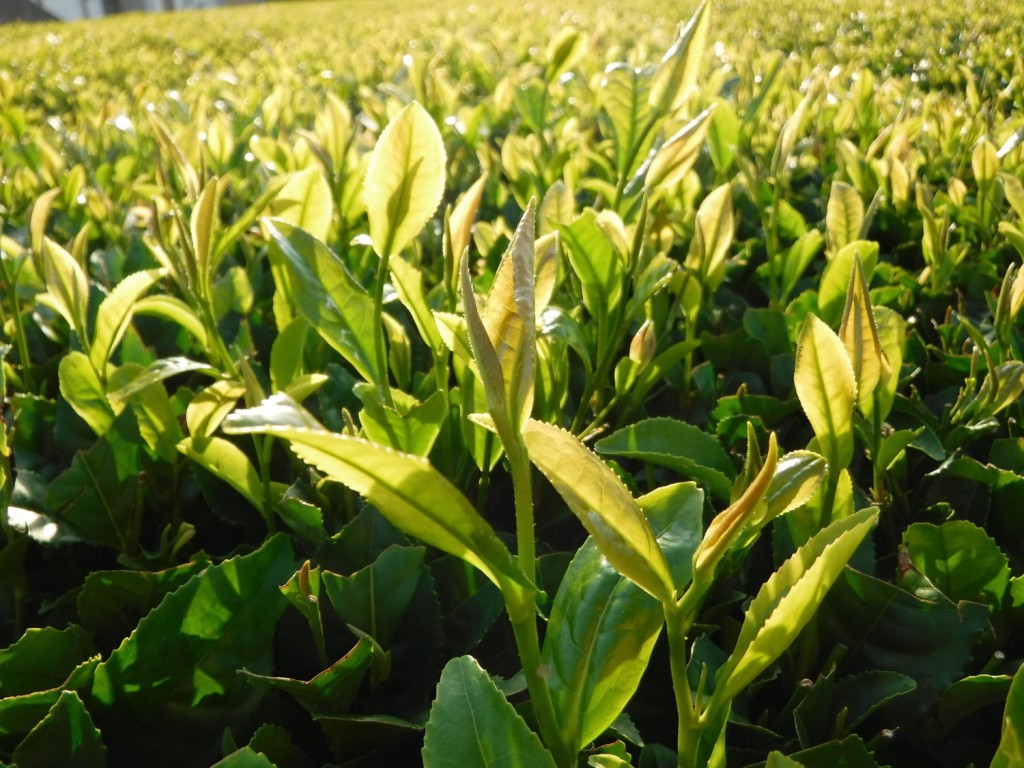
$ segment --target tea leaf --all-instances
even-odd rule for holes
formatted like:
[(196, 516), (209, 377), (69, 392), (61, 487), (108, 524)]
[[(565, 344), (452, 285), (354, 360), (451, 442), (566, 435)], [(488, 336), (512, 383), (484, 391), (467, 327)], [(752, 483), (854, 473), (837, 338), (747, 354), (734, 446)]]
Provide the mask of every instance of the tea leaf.
[(445, 150), (441, 136), (432, 118), (418, 102), (412, 102), (401, 110), (382, 132), (372, 153), (364, 184), (364, 201), (369, 218), (370, 234), (377, 256), (386, 257), (402, 251), (416, 236), (435, 212), (443, 194), (445, 178)]
[(102, 302), (97, 312), (92, 346), (90, 350), (90, 360), (94, 369), (101, 374), (105, 373), (106, 366), (125, 333), (139, 298), (165, 276), (163, 270), (149, 270), (131, 274), (120, 282)]
[(276, 218), (308, 233), (318, 241), (326, 241), (330, 233), (333, 205), (330, 188), (321, 171), (315, 165), (290, 175), (287, 182), (274, 199), (272, 209)]
[(818, 304), (822, 319), (831, 325), (837, 325), (841, 318), (852, 274), (854, 270), (854, 262), (859, 258), (866, 282), (870, 282), (879, 254), (879, 247), (877, 243), (857, 240), (846, 245), (834, 254), (826, 265), (820, 281)]
[(709, 490), (716, 498), (728, 500), (732, 482), (735, 476), (735, 470), (731, 460), (717, 440), (706, 432), (684, 422), (667, 418), (654, 418), (639, 421), (596, 442), (594, 446), (598, 453), (625, 456), (668, 467), (685, 477), (694, 479), (707, 484)]
[(826, 231), (830, 251), (835, 254), (843, 247), (860, 238), (860, 233), (864, 218), (864, 204), (856, 189), (843, 181), (835, 181), (832, 186), (826, 212)]
[[(551, 672), (549, 683), (564, 742), (569, 750), (576, 753), (610, 726), (635, 692), (663, 623), (663, 606), (615, 570), (603, 556), (592, 538), (588, 538), (571, 562), (556, 595), (543, 645), (543, 661)], [(637, 500), (650, 519), (660, 547), (664, 551), (677, 584), (689, 583), (693, 552), (699, 544), (703, 495), (693, 484), (678, 484), (661, 488)]]
[(714, 110), (710, 108), (703, 111), (669, 138), (659, 147), (650, 160), (644, 180), (644, 188), (650, 192), (656, 190), (670, 190), (678, 186), (682, 180), (695, 164), (711, 123), (709, 119)]
[(984, 187), (992, 183), (995, 179), (999, 170), (999, 160), (996, 149), (989, 141), (983, 141), (974, 150), (972, 154), (971, 163), (975, 179), (979, 186)]
[(201, 372), (214, 377), (220, 375), (218, 371), (205, 363), (188, 359), (184, 357), (173, 357), (158, 360), (149, 365), (146, 369), (127, 384), (113, 391), (108, 393), (108, 398), (115, 407), (125, 402), (136, 393), (153, 384), (183, 373), (196, 372)]
[(562, 738), (569, 751), (576, 753), (605, 730), (628, 702), (638, 685), (664, 621), (661, 604), (612, 567), (592, 538), (588, 538), (570, 563), (554, 601), (543, 648), (543, 662), (550, 671), (548, 681)]
[(927, 523), (913, 523), (904, 532), (903, 543), (914, 566), (953, 602), (964, 600), (989, 604), (995, 610), (999, 609), (1009, 584), (1010, 571), (1007, 559), (994, 540), (971, 522), (964, 520), (952, 520), (939, 525)]
[(392, 450), (361, 439), (290, 425), (303, 422), (298, 415), (305, 412), (284, 395), (276, 395), (257, 408), (234, 412), (225, 420), (224, 428), (227, 433), (266, 433), (286, 439), (299, 457), (315, 466), (333, 480), (351, 488), (367, 498), (391, 523), (408, 534), (464, 560), (480, 570), (499, 587), (510, 601), (532, 593), (532, 589), (522, 582), (522, 577), (509, 552), (490, 526), (455, 487), (424, 459)]
[(884, 373), (888, 376), (888, 362), (883, 355), (871, 307), (867, 284), (859, 257), (855, 256), (847, 296), (846, 305), (839, 334), (853, 368), (857, 389), (858, 402), (863, 406), (872, 396)]
[(1024, 765), (1024, 671), (1020, 667), (1015, 674), (1005, 703), (1000, 744), (989, 768), (1019, 768)]
[(240, 448), (224, 438), (216, 437), (197, 437), (184, 438), (177, 446), (180, 452), (243, 495), (252, 506), (259, 510), (264, 507), (262, 482), (250, 460)]
[(680, 31), (673, 45), (666, 53), (657, 67), (653, 80), (648, 103), (661, 115), (673, 114), (690, 99), (696, 89), (696, 83), (706, 44), (710, 15), (709, 0), (703, 0), (692, 17)]
[(425, 768), (555, 768), (553, 758), (476, 661), (469, 655), (450, 660), (442, 672), (426, 727), (422, 755)]
[(701, 204), (696, 217), (696, 230), (685, 264), (699, 279), (709, 292), (714, 291), (724, 279), (726, 259), (733, 240), (735, 226), (734, 222), (732, 200), (732, 188), (729, 183), (714, 189)]
[(107, 754), (100, 733), (79, 696), (74, 691), (61, 691), (58, 699), (48, 713), (17, 747), (12, 756), (13, 762), (21, 768), (47, 768), (58, 765), (92, 767), (105, 766)]
[(373, 642), (364, 636), (358, 640), (353, 648), (343, 657), (308, 681), (256, 674), (247, 670), (241, 670), (246, 677), (255, 683), (264, 683), (288, 693), (312, 716), (335, 716), (347, 713), (370, 666), (373, 654)]
[(842, 342), (832, 330), (814, 315), (810, 314), (805, 321), (797, 348), (794, 381), (797, 395), (825, 456), (836, 471), (847, 466), (853, 457), (852, 417), (856, 394), (856, 383), (852, 366)]
[(217, 178), (211, 178), (202, 191), (194, 206), (190, 222), (192, 245), (196, 262), (196, 273), (201, 284), (198, 288), (200, 295), (205, 295), (212, 285), (213, 277), (211, 266), (211, 260), (213, 255), (214, 227), (219, 224), (218, 208), (219, 200), (219, 192)]
[(399, 256), (392, 256), (389, 263), (394, 288), (402, 303), (409, 311), (422, 339), (432, 351), (436, 352), (443, 349), (443, 343), (423, 289), (423, 275), (414, 266)]
[(74, 410), (93, 430), (99, 436), (103, 435), (110, 427), (114, 420), (115, 414), (107, 400), (104, 387), (88, 357), (81, 352), (72, 349), (61, 359), (58, 368), (58, 373), (61, 395)]
[(396, 629), (407, 609), (423, 573), (425, 548), (392, 546), (387, 549), (371, 564), (347, 577), (328, 571), (323, 571), (322, 580), (328, 596), (338, 616), (348, 625), (370, 636), (383, 648), (390, 649)]
[(500, 365), (506, 402), (513, 427), (521, 427), (530, 416), (534, 394), (535, 366), (535, 348), (534, 225), (536, 206), (532, 199), (497, 269), (486, 303), (480, 311), (480, 319)]
[(721, 706), (730, 701), (769, 666), (789, 645), (808, 622), (852, 555), (876, 521), (878, 510), (871, 508), (834, 522), (809, 540), (765, 583), (745, 613), (744, 622), (734, 649), (726, 665), (719, 670), (718, 681), (713, 700)]
[(283, 221), (263, 219), (263, 224), (270, 237), (271, 255), (283, 259), (288, 271), (295, 309), (316, 329), (323, 339), (345, 358), (366, 381), (379, 382), (385, 373), (376, 370), (374, 338), (375, 329), (372, 297), (357, 283), (341, 260), (321, 242), (308, 233)]
[(49, 690), (61, 685), (78, 666), (97, 650), (92, 639), (82, 627), (73, 624), (61, 630), (52, 627), (28, 628), (16, 642), (0, 651), (0, 686), (5, 697), (21, 696), (32, 692)]
[(591, 315), (601, 325), (610, 312), (616, 308), (622, 299), (621, 277), (623, 265), (611, 242), (603, 235), (597, 224), (597, 217), (593, 210), (588, 209), (568, 227), (562, 226), (559, 230), (568, 249), (567, 254), (573, 270), (580, 280), (584, 304)]
[(668, 565), (638, 504), (607, 465), (569, 433), (554, 426), (530, 419), (523, 428), (523, 435), (531, 460), (549, 480), (594, 539), (598, 547), (614, 568), (662, 602), (671, 599), (675, 591)]
[(197, 393), (186, 409), (186, 424), (193, 440), (200, 440), (213, 435), (223, 420), (233, 409), (237, 400), (245, 394), (245, 386), (239, 382), (221, 380), (214, 383)]
[(132, 414), (123, 412), (88, 450), (77, 453), (70, 466), (53, 481), (46, 492), (46, 509), (59, 519), (65, 521), (79, 534), (96, 543), (116, 548), (125, 553), (135, 548), (137, 535), (139, 455), (141, 450)]
[(48, 238), (44, 238), (42, 255), (46, 287), (56, 309), (75, 333), (83, 347), (88, 351), (89, 340), (86, 334), (86, 315), (89, 295), (88, 278), (77, 261), (63, 248)]
[(175, 297), (167, 295), (154, 295), (144, 297), (136, 301), (133, 314), (140, 315), (148, 315), (164, 318), (181, 326), (197, 341), (200, 346), (206, 348), (208, 341), (207, 333), (202, 321), (191, 307)]
[[(649, 129), (654, 119), (654, 110), (651, 104), (651, 84), (653, 77), (651, 70), (640, 69), (623, 64), (616, 64), (606, 68), (598, 93), (598, 101), (609, 121), (614, 140), (616, 169), (619, 179), (625, 179), (631, 176), (638, 162), (654, 137)], [(548, 219), (541, 217), (541, 228), (546, 225)], [(562, 226), (569, 226), (569, 221), (558, 221)]]
[(272, 665), (272, 640), (278, 619), (288, 603), (278, 589), (298, 567), (287, 537), (276, 534), (252, 554), (230, 558), (201, 572), (170, 594), (138, 624), (134, 632), (97, 667), (90, 698), (106, 716), (117, 712), (117, 733), (132, 738), (156, 731), (185, 740), (192, 721), (176, 713), (192, 709), (192, 719), (200, 712), (223, 722), (236, 706), (241, 706), (254, 693), (238, 672), (242, 667), (264, 674)]

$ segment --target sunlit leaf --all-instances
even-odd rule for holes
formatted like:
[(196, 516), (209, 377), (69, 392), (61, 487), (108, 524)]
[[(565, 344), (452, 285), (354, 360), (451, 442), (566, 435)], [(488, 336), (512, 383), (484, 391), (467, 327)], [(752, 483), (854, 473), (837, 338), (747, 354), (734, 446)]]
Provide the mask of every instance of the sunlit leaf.
[(859, 403), (864, 403), (871, 398), (884, 373), (888, 375), (888, 362), (883, 355), (871, 306), (867, 284), (859, 258), (855, 257), (839, 336), (842, 341), (853, 369)]
[(113, 352), (125, 334), (138, 299), (164, 276), (163, 270), (149, 270), (131, 274), (119, 283), (101, 303), (97, 312), (92, 347), (90, 351), (90, 360), (94, 369), (98, 372), (104, 372)]
[(811, 313), (805, 321), (797, 348), (794, 381), (797, 394), (824, 454), (836, 471), (847, 466), (853, 457), (853, 442), (852, 419), (856, 395), (856, 383), (852, 366), (842, 341), (831, 329)]
[(852, 186), (841, 181), (834, 181), (826, 210), (826, 227), (829, 250), (835, 253), (848, 244), (860, 238), (860, 232), (864, 217), (864, 205), (856, 189)]
[(549, 480), (594, 539), (601, 552), (618, 571), (660, 600), (670, 600), (675, 590), (666, 560), (656, 542), (653, 534), (636, 501), (618, 478), (604, 462), (569, 433), (551, 425), (531, 420), (524, 425), (523, 434), (531, 460)]
[(430, 115), (416, 101), (402, 109), (391, 121), (381, 134), (371, 157), (365, 180), (364, 199), (369, 218), (371, 239), (378, 256), (385, 257), (400, 252), (418, 234), (435, 212), (444, 190), (446, 154), (440, 134)]
[(366, 497), (393, 524), (408, 534), (467, 561), (500, 587), (508, 600), (517, 597), (524, 601), (530, 592), (509, 552), (490, 526), (455, 487), (424, 459), (392, 450), (361, 439), (330, 433), (313, 428), (292, 426), (303, 421), (298, 415), (302, 410), (284, 395), (276, 395), (257, 408), (234, 412), (225, 420), (224, 429), (230, 433), (266, 433), (286, 439), (300, 458), (314, 465), (334, 481), (342, 483)]
[(719, 672), (714, 700), (723, 705), (731, 700), (770, 665), (789, 645), (808, 622), (852, 555), (874, 524), (878, 513), (872, 508), (834, 522), (807, 542), (766, 582), (746, 612), (744, 622), (729, 661)]
[(330, 233), (333, 205), (330, 188), (320, 170), (315, 167), (310, 167), (293, 174), (274, 199), (272, 207), (275, 217), (309, 233), (313, 237), (320, 241), (326, 241)]

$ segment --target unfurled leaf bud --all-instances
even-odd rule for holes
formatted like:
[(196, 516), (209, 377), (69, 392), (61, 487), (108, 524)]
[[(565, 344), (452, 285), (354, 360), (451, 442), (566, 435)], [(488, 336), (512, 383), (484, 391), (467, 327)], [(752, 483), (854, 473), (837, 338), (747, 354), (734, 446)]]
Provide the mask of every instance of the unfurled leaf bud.
[(629, 351), (629, 358), (643, 368), (647, 366), (653, 359), (656, 353), (657, 345), (656, 332), (652, 321), (648, 318), (644, 322), (631, 341)]

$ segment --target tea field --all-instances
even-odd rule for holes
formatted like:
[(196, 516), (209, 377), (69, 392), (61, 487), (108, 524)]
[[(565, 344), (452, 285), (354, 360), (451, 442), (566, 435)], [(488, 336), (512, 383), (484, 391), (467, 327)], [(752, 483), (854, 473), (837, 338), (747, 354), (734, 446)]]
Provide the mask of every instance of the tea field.
[(339, 0), (0, 28), (0, 379), (0, 764), (26, 768), (126, 766), (733, 767), (1024, 766), (1024, 57), (1024, 4), (977, 0), (952, 5), (915, 0), (750, 0), (575, 2)]

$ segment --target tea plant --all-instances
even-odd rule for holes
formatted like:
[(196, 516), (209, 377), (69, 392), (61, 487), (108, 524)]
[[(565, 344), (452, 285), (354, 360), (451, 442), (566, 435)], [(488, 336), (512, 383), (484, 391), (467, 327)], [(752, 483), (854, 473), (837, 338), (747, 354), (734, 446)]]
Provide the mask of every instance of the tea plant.
[(685, 10), (644, 2), (632, 7), (318, 3), (0, 29), (0, 241), (4, 428), (0, 435), (0, 632), (0, 762), (31, 765), (590, 765), (599, 766), (1021, 764), (1023, 551), (1018, 512), (1024, 480), (1020, 422), (1023, 225), (1020, 9), (983, 1), (965, 9), (916, 3), (797, 4), (782, 15), (723, 0)]

